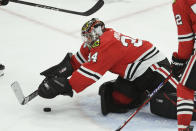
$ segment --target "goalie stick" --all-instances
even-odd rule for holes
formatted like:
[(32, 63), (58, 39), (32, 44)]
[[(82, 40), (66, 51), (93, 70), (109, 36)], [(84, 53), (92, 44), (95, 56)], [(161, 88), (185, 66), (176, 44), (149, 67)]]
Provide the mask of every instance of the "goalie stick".
[(29, 95), (25, 97), (19, 83), (16, 81), (15, 82), (11, 84), (11, 87), (20, 104), (23, 105), (25, 105), (26, 104), (37, 96), (38, 96), (38, 91), (37, 90), (35, 91)]
[(129, 118), (117, 129), (114, 131), (119, 131), (126, 126), (127, 123), (141, 110), (143, 106), (147, 104), (158, 91), (167, 83), (170, 78), (171, 78), (172, 74), (170, 74), (164, 81), (160, 83), (158, 87), (148, 96), (150, 97), (146, 99), (142, 105), (137, 108), (135, 112), (131, 114)]
[(57, 11), (68, 13), (79, 15), (86, 16), (88, 16), (94, 13), (100, 9), (104, 4), (104, 1), (103, 0), (99, 0), (93, 7), (88, 10), (84, 12), (80, 12), (69, 10), (58, 8), (50, 6), (39, 4), (25, 1), (17, 0), (8, 0), (11, 2), (22, 4), (32, 6), (41, 8), (48, 9), (52, 10)]

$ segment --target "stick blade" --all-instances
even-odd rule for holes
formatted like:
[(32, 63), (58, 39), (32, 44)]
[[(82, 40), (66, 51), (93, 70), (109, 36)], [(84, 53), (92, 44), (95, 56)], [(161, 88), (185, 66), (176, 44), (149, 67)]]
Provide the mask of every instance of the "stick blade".
[(12, 89), (20, 104), (23, 105), (25, 98), (25, 97), (20, 86), (19, 82), (16, 81), (12, 83), (11, 86)]
[(103, 0), (99, 0), (92, 8), (87, 11), (80, 14), (80, 15), (87, 16), (88, 16), (94, 13), (100, 9), (104, 4), (104, 1)]

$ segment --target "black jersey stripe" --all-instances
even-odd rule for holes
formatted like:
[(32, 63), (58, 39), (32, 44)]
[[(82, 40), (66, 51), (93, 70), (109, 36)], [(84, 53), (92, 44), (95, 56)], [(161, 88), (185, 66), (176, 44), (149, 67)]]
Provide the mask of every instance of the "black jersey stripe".
[(88, 71), (84, 69), (83, 70), (80, 66), (79, 70), (83, 72), (83, 73), (89, 75), (87, 76), (91, 76), (98, 80), (99, 79), (101, 78), (97, 75), (92, 73), (91, 73)]
[(194, 36), (194, 34), (188, 34), (190, 35), (182, 36), (178, 36), (179, 41), (180, 40), (184, 39), (193, 38)]
[(146, 59), (142, 60), (144, 61), (147, 60), (151, 58), (160, 52), (159, 51), (158, 49), (154, 54)]
[(148, 53), (143, 57), (139, 60), (141, 61), (145, 60), (145, 58), (149, 56), (151, 54), (156, 50), (156, 47), (154, 47), (154, 49)]
[(81, 57), (78, 52), (76, 54), (79, 59), (82, 63), (86, 63), (85, 62)]
[(180, 103), (182, 104), (177, 104), (177, 107), (184, 106), (194, 106), (194, 104), (188, 103)]
[(133, 67), (135, 63), (131, 64), (130, 68), (128, 70), (127, 77), (125, 78), (129, 79), (130, 74)]
[[(132, 65), (131, 68), (129, 69), (129, 73), (128, 76), (130, 76), (129, 78), (132, 79), (137, 70), (143, 61), (147, 60), (151, 58), (160, 52), (158, 50), (156, 51), (156, 47), (154, 47), (155, 48), (144, 56), (139, 60), (139, 63), (136, 66), (131, 74), (131, 76), (130, 76), (130, 73), (133, 67)], [(156, 51), (156, 52), (155, 51)], [(155, 53), (154, 52), (155, 52)], [(151, 55), (151, 56), (150, 55)], [(149, 57), (150, 56), (150, 57)]]
[[(159, 53), (158, 49), (154, 54), (146, 59), (145, 58), (148, 56), (144, 57), (144, 59), (143, 60), (138, 63), (133, 72), (131, 75), (131, 80), (132, 78), (141, 64), (142, 62), (147, 60), (151, 58), (157, 54)], [(155, 51), (151, 52), (152, 53)], [(150, 55), (149, 53), (148, 55)]]
[(177, 109), (177, 112), (187, 111), (192, 112), (194, 110), (192, 109)]

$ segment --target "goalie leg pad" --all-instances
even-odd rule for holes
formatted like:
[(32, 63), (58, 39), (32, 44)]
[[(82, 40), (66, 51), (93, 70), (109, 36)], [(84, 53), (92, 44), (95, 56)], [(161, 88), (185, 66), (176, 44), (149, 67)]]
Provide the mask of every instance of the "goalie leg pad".
[(101, 85), (99, 89), (99, 94), (101, 98), (101, 109), (102, 113), (104, 116), (111, 112), (116, 113), (123, 113), (128, 112), (129, 108), (128, 110), (128, 107), (122, 104), (118, 104), (114, 102), (112, 95), (112, 93), (114, 89), (114, 83), (110, 81), (108, 82), (107, 82)]
[(135, 99), (138, 97), (141, 92), (137, 90), (137, 87), (136, 87), (134, 82), (124, 79), (123, 78), (119, 76), (115, 81), (114, 86), (114, 90), (119, 92), (130, 98)]
[[(127, 82), (127, 80), (124, 80), (121, 78), (116, 79), (118, 80), (106, 82), (100, 86), (99, 90), (99, 94), (101, 97), (101, 106), (102, 114), (105, 115), (106, 115), (111, 112), (116, 113), (123, 113), (127, 112), (131, 109), (138, 107), (147, 97), (147, 93), (137, 91), (135, 86), (134, 86), (132, 82)], [(127, 91), (126, 95), (124, 92), (126, 92)]]
[[(177, 119), (177, 97), (176, 92), (159, 92), (161, 93), (157, 93), (151, 100), (150, 103), (150, 107), (151, 113), (155, 114), (162, 117), (173, 119)], [(192, 120), (196, 121), (196, 111), (195, 109), (193, 112), (193, 115)], [(194, 110), (195, 108), (196, 110), (196, 101), (194, 101)], [(196, 93), (194, 96), (196, 97)]]

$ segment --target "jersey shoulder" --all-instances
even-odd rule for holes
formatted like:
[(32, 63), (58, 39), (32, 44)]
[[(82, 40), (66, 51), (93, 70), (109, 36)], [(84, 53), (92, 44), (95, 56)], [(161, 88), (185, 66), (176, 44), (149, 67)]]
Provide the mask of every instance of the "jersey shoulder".
[(107, 29), (104, 33), (100, 38), (100, 44), (99, 48), (97, 48), (100, 52), (104, 52), (104, 53), (108, 52), (106, 53), (112, 52), (114, 53), (115, 52), (117, 53), (122, 51), (123, 49), (124, 51), (124, 48), (121, 42), (121, 33), (119, 33), (110, 28), (107, 28)]
[(116, 39), (115, 34), (118, 32), (116, 32), (111, 28), (106, 28), (106, 30), (100, 38), (101, 43), (112, 43), (118, 41), (118, 39)]

